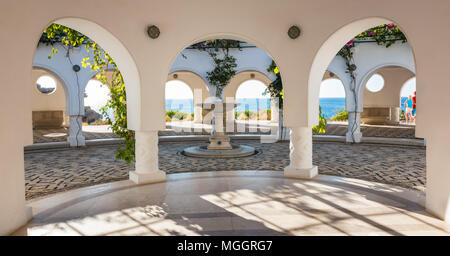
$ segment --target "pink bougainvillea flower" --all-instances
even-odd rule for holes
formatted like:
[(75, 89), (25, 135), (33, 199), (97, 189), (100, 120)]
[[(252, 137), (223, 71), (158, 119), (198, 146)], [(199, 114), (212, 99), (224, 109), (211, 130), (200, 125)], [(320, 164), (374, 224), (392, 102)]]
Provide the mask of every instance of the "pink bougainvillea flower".
[(386, 25), (391, 29), (395, 27), (393, 26), (395, 25), (391, 24)]
[(373, 36), (374, 34), (374, 32), (370, 32), (369, 35), (369, 36)]
[(347, 46), (349, 47), (353, 45), (354, 44), (354, 40), (349, 41), (346, 45)]

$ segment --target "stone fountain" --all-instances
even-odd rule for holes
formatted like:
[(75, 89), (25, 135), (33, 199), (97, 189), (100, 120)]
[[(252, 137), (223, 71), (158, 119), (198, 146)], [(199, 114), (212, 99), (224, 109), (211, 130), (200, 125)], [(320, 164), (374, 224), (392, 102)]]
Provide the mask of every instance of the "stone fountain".
[[(205, 103), (197, 104), (205, 110), (213, 111), (212, 127), (211, 134), (209, 138), (209, 145), (189, 147), (184, 149), (183, 154), (187, 156), (210, 158), (227, 158), (242, 157), (252, 155), (255, 153), (255, 148), (249, 146), (243, 145), (232, 144), (230, 138), (226, 133), (227, 117), (227, 110), (233, 110), (233, 117), (234, 115), (234, 107), (238, 106), (239, 104), (232, 102), (233, 103), (226, 102), (225, 104), (222, 100), (218, 99), (211, 103)], [(234, 128), (234, 118), (233, 120), (233, 130)]]

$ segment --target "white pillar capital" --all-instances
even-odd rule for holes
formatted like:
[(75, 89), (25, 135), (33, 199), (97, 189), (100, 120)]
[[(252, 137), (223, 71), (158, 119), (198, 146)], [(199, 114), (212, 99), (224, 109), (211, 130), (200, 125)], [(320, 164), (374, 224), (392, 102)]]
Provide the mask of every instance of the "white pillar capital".
[(284, 169), (284, 176), (290, 178), (297, 178), (310, 179), (316, 177), (318, 174), (318, 170), (317, 166), (314, 166), (312, 162), (312, 127), (293, 127), (290, 131), (290, 165)]
[(136, 158), (135, 171), (131, 171), (129, 174), (130, 181), (131, 180), (137, 184), (143, 184), (161, 182), (166, 180), (166, 176), (165, 172), (159, 170), (158, 157), (158, 131), (136, 131), (135, 136), (136, 140), (135, 149)]

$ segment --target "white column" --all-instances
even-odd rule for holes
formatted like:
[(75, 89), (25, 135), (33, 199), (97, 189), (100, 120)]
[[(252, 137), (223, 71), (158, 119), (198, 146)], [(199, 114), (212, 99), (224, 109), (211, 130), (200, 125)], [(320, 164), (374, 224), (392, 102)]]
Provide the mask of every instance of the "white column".
[(68, 141), (71, 147), (76, 147), (85, 146), (85, 137), (83, 136), (82, 129), (82, 116), (76, 115), (74, 116), (70, 116), (69, 125), (69, 134)]
[(278, 99), (276, 98), (271, 98), (271, 123), (278, 123), (279, 119), (279, 112)]
[(165, 172), (159, 170), (158, 157), (158, 131), (136, 131), (135, 137), (136, 139), (135, 150), (136, 158), (135, 171), (130, 171), (129, 176), (130, 180), (138, 184), (143, 184), (161, 182), (166, 180), (166, 176)]
[(312, 127), (295, 127), (290, 129), (290, 165), (284, 169), (284, 176), (290, 178), (300, 178), (309, 179), (313, 178), (318, 175), (318, 170), (317, 166), (314, 166), (312, 162)]
[(398, 123), (400, 120), (400, 118), (399, 107), (392, 107), (390, 108), (391, 114), (391, 120)]
[(197, 88), (195, 89), (194, 90), (193, 97), (193, 101), (194, 107), (193, 105), (194, 111), (194, 123), (202, 123), (202, 107), (200, 104), (204, 103), (203, 101), (202, 90)]
[(362, 135), (360, 131), (360, 112), (349, 112), (348, 115), (348, 131), (346, 135), (346, 142), (349, 142), (360, 143)]

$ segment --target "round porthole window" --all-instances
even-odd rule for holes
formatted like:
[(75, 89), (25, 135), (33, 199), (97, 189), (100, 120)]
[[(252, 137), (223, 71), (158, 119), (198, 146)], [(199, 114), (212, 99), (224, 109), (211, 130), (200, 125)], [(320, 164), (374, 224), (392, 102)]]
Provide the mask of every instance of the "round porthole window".
[(382, 90), (384, 86), (384, 80), (382, 76), (378, 74), (375, 74), (370, 77), (366, 84), (366, 89), (370, 91), (371, 92), (378, 92)]
[(57, 84), (56, 83), (55, 79), (49, 76), (42, 76), (37, 79), (36, 84), (38, 91), (44, 94), (49, 94), (53, 93), (56, 89)]

